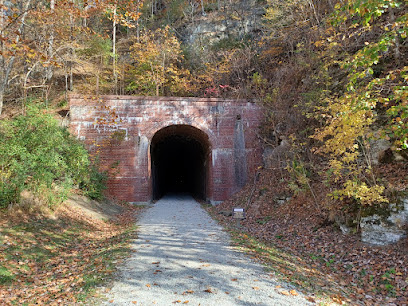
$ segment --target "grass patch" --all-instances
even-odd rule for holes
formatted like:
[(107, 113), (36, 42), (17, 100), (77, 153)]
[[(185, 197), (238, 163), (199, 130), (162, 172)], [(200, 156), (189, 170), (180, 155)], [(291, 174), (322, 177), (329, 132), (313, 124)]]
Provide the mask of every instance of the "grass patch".
[(14, 280), (14, 276), (13, 275), (8, 269), (3, 266), (0, 266), (0, 285), (5, 285), (10, 283)]

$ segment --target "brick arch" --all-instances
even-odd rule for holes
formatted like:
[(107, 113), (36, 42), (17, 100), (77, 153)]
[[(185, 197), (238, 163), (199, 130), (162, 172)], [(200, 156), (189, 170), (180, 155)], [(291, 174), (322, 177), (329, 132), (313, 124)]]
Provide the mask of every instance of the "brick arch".
[(205, 156), (205, 189), (202, 195), (196, 195), (206, 200), (212, 199), (213, 184), (212, 173), (212, 150), (213, 146), (212, 144), (215, 139), (211, 140), (215, 135), (211, 135), (211, 131), (205, 128), (200, 128), (195, 124), (184, 124), (179, 121), (173, 124), (168, 124), (168, 122), (162, 123), (159, 128), (155, 127), (154, 133), (148, 133), (149, 143), (148, 157), (149, 169), (149, 178), (150, 192), (154, 198), (154, 184), (153, 180), (154, 176), (153, 170), (152, 147), (155, 141), (157, 143), (169, 136), (173, 136), (177, 135), (183, 137), (191, 137), (202, 145)]
[[(209, 98), (110, 96), (102, 96), (92, 99), (77, 95), (70, 95), (70, 131), (84, 142), (87, 148), (91, 150), (96, 148), (95, 143), (100, 143), (110, 139), (112, 132), (120, 136), (114, 141), (108, 141), (109, 145), (101, 147), (100, 161), (103, 167), (107, 168), (113, 164), (119, 164), (108, 182), (108, 195), (112, 197), (130, 202), (150, 202), (152, 198), (150, 159), (149, 153), (152, 139), (158, 131), (168, 126), (177, 125), (189, 125), (208, 135), (210, 160), (210, 177), (208, 199), (213, 203), (222, 202), (241, 189), (247, 180), (253, 175), (262, 162), (262, 147), (256, 132), (262, 119), (262, 109), (257, 104), (244, 100)], [(107, 110), (113, 111), (117, 117), (113, 125), (97, 123), (97, 119), (106, 116)]]
[(158, 124), (153, 126), (147, 131), (146, 135), (149, 140), (149, 144), (150, 143), (156, 133), (165, 128), (172, 126), (183, 125), (190, 126), (200, 131), (206, 135), (211, 148), (213, 147), (213, 144), (216, 144), (216, 138), (212, 130), (202, 124), (199, 123), (194, 121), (188, 120), (178, 120), (176, 121), (170, 121), (162, 122)]

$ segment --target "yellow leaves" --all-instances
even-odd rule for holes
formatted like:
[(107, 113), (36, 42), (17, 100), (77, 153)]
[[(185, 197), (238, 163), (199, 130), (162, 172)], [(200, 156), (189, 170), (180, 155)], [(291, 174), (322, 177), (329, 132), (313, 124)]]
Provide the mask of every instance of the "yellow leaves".
[[(326, 125), (321, 129), (316, 131), (312, 138), (319, 140), (323, 144), (315, 151), (329, 156), (327, 178), (328, 182), (334, 184), (333, 192), (329, 196), (336, 200), (342, 200), (345, 198), (353, 199), (363, 205), (369, 205), (380, 202), (387, 202), (387, 199), (382, 195), (385, 188), (376, 184), (371, 172), (365, 171), (371, 167), (368, 158), (368, 138), (370, 134), (370, 127), (374, 121), (375, 115), (372, 109), (375, 108), (377, 101), (366, 93), (350, 92), (337, 99), (326, 99), (327, 105), (321, 108), (326, 120)], [(339, 189), (338, 183), (344, 183)]]
[(335, 177), (334, 180), (335, 182), (338, 181), (338, 180), (341, 175), (341, 170), (343, 169), (343, 165), (339, 160), (333, 159), (329, 161), (330, 169), (332, 170)]
[(363, 205), (371, 205), (375, 203), (388, 203), (388, 200), (384, 197), (382, 195), (384, 191), (384, 186), (375, 185), (370, 187), (364, 182), (357, 181), (353, 180), (347, 180), (343, 185), (344, 188), (340, 190), (337, 190), (336, 195), (345, 197), (352, 198), (358, 201)]
[(319, 40), (314, 43), (315, 47), (319, 47), (317, 48), (324, 46), (325, 45), (325, 41), (321, 40)]
[(131, 89), (139, 91), (142, 94), (154, 94), (159, 95), (161, 90), (162, 94), (165, 87), (168, 91), (175, 92), (184, 91), (187, 87), (188, 79), (190, 75), (187, 70), (180, 68), (179, 64), (183, 58), (180, 43), (173, 33), (170, 32), (170, 28), (167, 26), (164, 28), (153, 31), (146, 31), (141, 34), (139, 41), (134, 43), (130, 50), (130, 54), (135, 62), (135, 66), (130, 70), (135, 76)]
[[(359, 154), (359, 152), (355, 151), (351, 152), (344, 152), (344, 153), (341, 159), (343, 162), (344, 163), (348, 164), (354, 162), (358, 158)], [(358, 147), (355, 143), (353, 146), (353, 150), (356, 150)]]

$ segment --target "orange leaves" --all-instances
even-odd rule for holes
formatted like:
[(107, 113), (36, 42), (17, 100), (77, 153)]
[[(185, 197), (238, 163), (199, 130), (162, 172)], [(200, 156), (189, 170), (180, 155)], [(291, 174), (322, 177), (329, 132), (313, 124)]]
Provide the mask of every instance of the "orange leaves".
[[(291, 291), (285, 290), (278, 290), (279, 293), (283, 295), (288, 296), (292, 295), (293, 296), (297, 296), (299, 295), (297, 291), (295, 290), (289, 290)], [(277, 288), (279, 287), (280, 289), (280, 286), (275, 287)]]
[(214, 293), (214, 290), (212, 288), (208, 287), (207, 288), (207, 289), (203, 291), (209, 293)]
[(195, 292), (192, 290), (186, 290), (188, 291), (185, 291), (181, 294), (183, 295), (192, 294)]

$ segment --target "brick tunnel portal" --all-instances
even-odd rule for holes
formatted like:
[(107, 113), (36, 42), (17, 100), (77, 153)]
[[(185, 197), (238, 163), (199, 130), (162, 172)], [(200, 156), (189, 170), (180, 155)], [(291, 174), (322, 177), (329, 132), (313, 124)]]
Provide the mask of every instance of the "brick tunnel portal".
[(202, 131), (194, 127), (187, 125), (172, 125), (161, 129), (157, 132), (152, 139), (150, 151), (151, 157), (152, 183), (153, 199), (158, 200), (164, 195), (170, 193), (188, 193), (197, 198), (206, 199), (208, 195), (207, 193), (208, 168), (211, 151), (208, 136)]
[(106, 194), (108, 197), (133, 203), (149, 203), (154, 199), (158, 199), (167, 192), (187, 192), (214, 204), (220, 203), (239, 191), (255, 172), (262, 162), (262, 148), (258, 133), (258, 129), (263, 117), (263, 108), (252, 101), (235, 99), (184, 97), (101, 96), (95, 97), (91, 96), (70, 95), (70, 131), (77, 137), (82, 140), (89, 151), (99, 155), (101, 170), (109, 171)]

